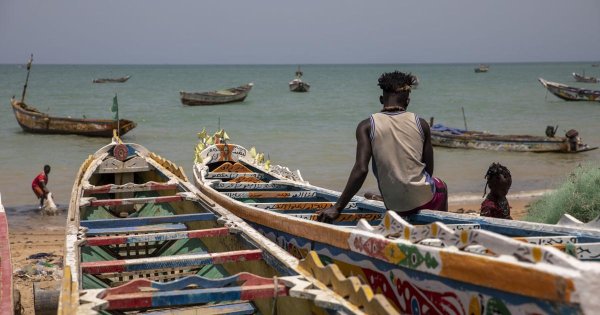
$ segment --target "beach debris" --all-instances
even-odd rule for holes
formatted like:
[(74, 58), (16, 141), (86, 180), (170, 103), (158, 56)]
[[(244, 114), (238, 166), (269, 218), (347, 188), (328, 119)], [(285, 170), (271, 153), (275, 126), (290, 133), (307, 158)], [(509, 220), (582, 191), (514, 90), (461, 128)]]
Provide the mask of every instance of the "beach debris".
[(27, 259), (39, 259), (43, 258), (57, 256), (52, 253), (40, 252), (42, 253), (38, 253), (30, 255)]
[(27, 260), (32, 261), (15, 270), (14, 275), (15, 276), (25, 280), (33, 281), (33, 282), (53, 280), (61, 280), (63, 273), (62, 269), (63, 261), (63, 257), (53, 253), (41, 252), (29, 256)]

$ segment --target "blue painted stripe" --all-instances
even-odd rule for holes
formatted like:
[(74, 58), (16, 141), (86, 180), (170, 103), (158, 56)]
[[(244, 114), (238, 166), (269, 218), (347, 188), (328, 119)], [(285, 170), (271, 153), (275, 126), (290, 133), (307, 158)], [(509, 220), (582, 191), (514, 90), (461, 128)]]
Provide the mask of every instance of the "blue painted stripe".
[(206, 221), (215, 220), (216, 216), (211, 213), (200, 213), (196, 214), (173, 215), (167, 216), (143, 217), (116, 219), (86, 220), (82, 220), (79, 225), (89, 228), (96, 228), (94, 229), (103, 228), (130, 227), (142, 226), (151, 224), (172, 223), (178, 223), (194, 221)]
[(198, 304), (219, 301), (233, 301), (241, 299), (242, 291), (242, 287), (230, 287), (226, 288), (195, 289), (180, 291), (158, 292), (152, 294), (152, 307), (158, 307), (177, 306)]
[[(242, 302), (240, 303), (225, 303), (214, 305), (207, 305), (191, 308), (194, 310), (198, 310), (200, 314), (204, 313), (216, 315), (226, 314), (229, 315), (239, 315), (256, 314), (256, 309), (251, 302)], [(144, 312), (144, 314), (149, 315), (172, 315), (174, 310), (159, 310), (161, 311), (149, 312)]]
[(164, 283), (152, 281), (152, 287), (156, 289), (160, 292), (165, 291), (178, 290), (182, 290), (191, 285), (195, 285), (200, 288), (219, 288), (236, 282), (240, 279), (239, 274), (219, 279), (214, 279), (198, 276), (199, 275), (190, 276)]
[(106, 228), (90, 229), (86, 232), (86, 236), (91, 236), (111, 234), (119, 234), (137, 232), (160, 232), (183, 231), (188, 230), (188, 227), (184, 224), (162, 224), (158, 225), (150, 225), (135, 227)]

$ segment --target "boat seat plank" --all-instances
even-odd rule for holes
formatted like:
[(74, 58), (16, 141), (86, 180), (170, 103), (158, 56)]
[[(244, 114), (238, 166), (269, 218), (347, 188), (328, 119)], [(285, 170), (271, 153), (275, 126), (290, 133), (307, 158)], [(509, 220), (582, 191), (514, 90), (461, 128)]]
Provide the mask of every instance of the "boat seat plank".
[(128, 173), (150, 171), (154, 168), (142, 157), (135, 157), (123, 162), (111, 157), (103, 161), (102, 164), (97, 167), (96, 172), (102, 174), (112, 173), (116, 174), (121, 173)]
[[(379, 222), (383, 217), (383, 213), (373, 212), (351, 213), (342, 212), (335, 222), (335, 225), (356, 225), (360, 219), (364, 219), (370, 222), (370, 224), (379, 224)], [(285, 213), (287, 215), (303, 219), (317, 221), (317, 214), (313, 213)]]
[(201, 314), (220, 315), (224, 314), (231, 315), (241, 315), (256, 314), (256, 308), (249, 302), (240, 302), (238, 303), (222, 303), (214, 305), (207, 305), (194, 307), (184, 308), (178, 308), (175, 310), (162, 310), (156, 311), (146, 312), (143, 314), (150, 315), (196, 315)]
[(264, 183), (241, 183), (219, 182), (212, 183), (212, 187), (217, 190), (280, 190), (290, 187), (282, 184)]
[(91, 228), (86, 231), (86, 236), (107, 235), (122, 234), (143, 233), (156, 232), (183, 231), (188, 230), (188, 228), (185, 224), (179, 223), (181, 224), (166, 224), (146, 225), (131, 227), (105, 228)]
[(206, 175), (205, 179), (231, 179), (241, 177), (251, 177), (259, 179), (263, 179), (266, 177), (265, 174), (261, 173), (249, 173), (229, 172), (210, 172)]
[(230, 234), (229, 228), (224, 227), (222, 228), (217, 228), (200, 230), (196, 230), (177, 232), (150, 233), (146, 234), (138, 235), (107, 236), (103, 236), (88, 238), (86, 246), (101, 246), (123, 244), (154, 242), (183, 239), (202, 238), (226, 236)]
[(81, 206), (97, 207), (102, 206), (119, 206), (123, 205), (146, 204), (150, 204), (163, 203), (176, 202), (184, 200), (184, 197), (180, 195), (174, 195), (170, 196), (149, 197), (135, 198), (111, 199), (99, 199), (101, 200), (90, 198), (87, 202), (83, 201), (81, 202)]
[[(246, 203), (247, 205), (262, 209), (274, 211), (282, 211), (305, 210), (314, 210), (325, 209), (334, 205), (336, 202), (279, 202), (277, 203)], [(355, 202), (349, 202), (347, 206), (343, 209), (348, 210), (358, 210), (357, 206)]]
[(309, 191), (250, 191), (228, 192), (221, 193), (231, 198), (237, 199), (254, 198), (256, 199), (261, 198), (317, 198), (317, 193), (313, 190)]
[(221, 264), (231, 262), (261, 260), (263, 256), (261, 249), (253, 249), (251, 250), (244, 250), (215, 253), (208, 253), (188, 255), (165, 256), (148, 258), (105, 261), (81, 262), (81, 269), (82, 273), (92, 274), (136, 272), (151, 270), (155, 271), (173, 268), (197, 267), (211, 264)]
[(130, 227), (137, 227), (151, 224), (172, 223), (179, 223), (195, 221), (205, 221), (216, 220), (216, 216), (211, 213), (197, 213), (193, 214), (174, 215), (150, 217), (140, 217), (116, 219), (83, 220), (80, 223), (81, 226), (91, 229), (107, 228)]
[(178, 183), (168, 183), (148, 182), (143, 184), (137, 184), (129, 183), (121, 185), (110, 184), (99, 186), (89, 186), (84, 188), (84, 196), (87, 196), (97, 194), (118, 193), (129, 192), (156, 191), (165, 190), (173, 190), (178, 188)]

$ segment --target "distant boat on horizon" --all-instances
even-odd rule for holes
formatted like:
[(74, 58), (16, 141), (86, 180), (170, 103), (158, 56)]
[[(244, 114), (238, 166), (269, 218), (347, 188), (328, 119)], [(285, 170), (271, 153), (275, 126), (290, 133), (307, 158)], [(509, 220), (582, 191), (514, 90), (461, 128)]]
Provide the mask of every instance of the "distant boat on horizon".
[(572, 74), (574, 78), (577, 82), (590, 83), (598, 83), (598, 79), (596, 77), (586, 76), (584, 71), (582, 75), (574, 72)]
[(126, 76), (118, 78), (103, 78), (95, 79), (94, 78), (93, 83), (122, 83), (127, 81), (131, 76), (129, 75)]
[(473, 70), (475, 71), (473, 72), (478, 73), (484, 73), (489, 71), (489, 65), (481, 64)]
[(310, 84), (306, 83), (307, 82), (302, 81), (303, 72), (301, 70), (299, 65), (298, 68), (296, 72), (295, 73), (295, 78), (291, 81), (289, 83), (289, 87), (290, 91), (295, 92), (308, 92), (310, 88)]
[(190, 92), (180, 91), (180, 96), (182, 104), (191, 106), (202, 105), (216, 105), (244, 101), (253, 86), (253, 82), (237, 87), (221, 90), (206, 92)]

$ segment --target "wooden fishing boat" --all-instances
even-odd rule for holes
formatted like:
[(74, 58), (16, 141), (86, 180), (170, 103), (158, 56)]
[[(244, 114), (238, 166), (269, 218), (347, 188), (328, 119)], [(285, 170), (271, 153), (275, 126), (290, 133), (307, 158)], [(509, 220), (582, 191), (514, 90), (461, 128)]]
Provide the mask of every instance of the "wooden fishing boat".
[[(323, 267), (318, 257), (300, 262), (268, 240), (240, 219), (203, 196), (188, 180), (182, 168), (136, 144), (122, 142), (115, 138), (111, 144), (102, 148), (84, 162), (79, 170), (73, 187), (67, 219), (64, 272), (58, 314), (289, 314), (299, 314), (337, 312), (354, 314), (395, 312), (384, 297), (373, 293), (369, 287), (360, 284), (358, 278), (345, 278), (336, 270)], [(336, 294), (328, 285), (344, 294)]]
[(600, 90), (591, 90), (568, 86), (563, 84), (549, 81), (545, 80), (542, 78), (538, 78), (539, 82), (549, 91), (557, 97), (567, 101), (596, 101), (600, 102)]
[(572, 73), (572, 74), (574, 78), (577, 82), (590, 83), (598, 83), (598, 79), (596, 77), (586, 76), (584, 75), (586, 74), (581, 75), (576, 73)]
[(539, 153), (546, 152), (573, 153), (578, 153), (597, 149), (581, 142), (577, 132), (575, 130), (576, 135), (569, 137), (554, 137), (523, 135), (501, 135), (478, 131), (469, 131), (453, 128), (449, 128), (438, 124), (431, 127), (431, 139), (432, 145), (437, 146), (453, 148), (493, 150), (498, 151), (533, 152)]
[(119, 130), (120, 135), (124, 135), (138, 125), (134, 122), (126, 119), (120, 119), (119, 121), (107, 119), (72, 118), (64, 117), (53, 117), (11, 97), (11, 103), (13, 111), (18, 123), (25, 132), (45, 134), (71, 134), (96, 137), (112, 137), (114, 130)]
[[(303, 180), (300, 174), (280, 166), (271, 166), (262, 155), (233, 144), (219, 143), (224, 138), (220, 136), (215, 145), (199, 145), (193, 170), (196, 186), (209, 197), (250, 224), (280, 246), (298, 257), (304, 257), (313, 250), (327, 263), (338, 266), (344, 274), (357, 276), (387, 297), (401, 313), (424, 314), (483, 314), (485, 310), (506, 314), (564, 314), (594, 313), (598, 304), (596, 299), (585, 297), (592, 293), (588, 291), (600, 280), (600, 263), (580, 261), (565, 253), (557, 246), (544, 246), (528, 243), (534, 239), (515, 239), (495, 233), (473, 223), (447, 224), (437, 222), (420, 225), (412, 225), (393, 212), (386, 212), (383, 203), (355, 196), (334, 225), (311, 221), (316, 219), (315, 210), (329, 207), (339, 197), (339, 193), (311, 185)], [(350, 221), (357, 226), (351, 229), (339, 225), (349, 225)]]
[(478, 67), (474, 68), (474, 72), (477, 73), (484, 73), (489, 71), (489, 66), (484, 64), (480, 64)]
[(180, 91), (180, 95), (182, 104), (194, 106), (199, 105), (213, 105), (244, 101), (253, 86), (253, 82), (248, 84), (233, 88), (208, 92), (190, 92)]
[(0, 195), (0, 314), (13, 314), (14, 309), (13, 306), (13, 281), (12, 277), (13, 273), (10, 248), (8, 223), (5, 210), (2, 203)]
[(291, 81), (289, 83), (289, 87), (290, 91), (295, 92), (308, 92), (310, 88), (310, 84), (307, 83), (302, 80), (303, 73), (300, 69), (300, 67), (299, 66), (295, 74), (295, 78)]
[(118, 78), (101, 78), (95, 79), (94, 78), (93, 83), (122, 83), (127, 81), (131, 76), (129, 75), (126, 76)]

